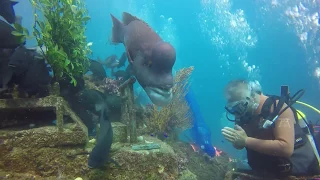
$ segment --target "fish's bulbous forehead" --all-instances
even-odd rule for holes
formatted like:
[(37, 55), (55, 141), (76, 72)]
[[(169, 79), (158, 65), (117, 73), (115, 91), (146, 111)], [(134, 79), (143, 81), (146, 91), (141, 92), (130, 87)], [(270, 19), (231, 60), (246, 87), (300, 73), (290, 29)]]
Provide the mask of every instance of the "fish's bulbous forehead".
[(153, 49), (152, 53), (153, 57), (161, 57), (161, 59), (163, 59), (170, 60), (174, 62), (176, 59), (176, 53), (175, 49), (170, 43), (164, 42), (158, 42), (154, 48)]

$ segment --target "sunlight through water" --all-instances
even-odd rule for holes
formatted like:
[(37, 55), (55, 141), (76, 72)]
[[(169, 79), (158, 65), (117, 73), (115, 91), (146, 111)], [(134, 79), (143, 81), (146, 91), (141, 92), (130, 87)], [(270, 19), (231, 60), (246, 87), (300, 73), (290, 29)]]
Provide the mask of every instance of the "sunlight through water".
[[(209, 38), (213, 46), (219, 50), (220, 54), (219, 58), (222, 62), (221, 68), (223, 67), (229, 69), (230, 65), (233, 65), (240, 62), (244, 69), (248, 74), (249, 79), (259, 79), (259, 67), (255, 65), (251, 65), (247, 60), (247, 56), (249, 48), (254, 48), (258, 40), (256, 35), (254, 31), (252, 30), (245, 17), (244, 10), (238, 9), (234, 12), (231, 10), (232, 4), (229, 0), (201, 0), (202, 10), (199, 15), (199, 21), (201, 29), (203, 34)], [(230, 52), (236, 55), (236, 58), (230, 56)]]

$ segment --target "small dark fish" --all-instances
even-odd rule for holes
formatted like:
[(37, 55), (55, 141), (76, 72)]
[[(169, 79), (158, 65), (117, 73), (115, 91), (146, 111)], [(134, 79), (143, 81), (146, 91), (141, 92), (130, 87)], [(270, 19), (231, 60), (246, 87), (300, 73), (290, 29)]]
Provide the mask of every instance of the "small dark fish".
[(121, 67), (125, 66), (125, 63), (127, 59), (127, 55), (126, 52), (123, 52), (121, 58), (119, 59), (119, 63), (117, 67), (117, 68), (121, 68)]
[(74, 95), (78, 93), (84, 89), (85, 87), (85, 83), (83, 77), (74, 77), (77, 83), (75, 87), (71, 82), (70, 84), (71, 78), (67, 76), (60, 79), (59, 80), (60, 92), (61, 96), (63, 96), (69, 103), (69, 99), (72, 99), (73, 96), (71, 95)]
[(164, 131), (163, 136), (166, 138), (168, 138), (168, 134), (165, 132)]
[(15, 22), (15, 17), (16, 19), (15, 12), (13, 6), (17, 4), (18, 3), (17, 1), (9, 0), (1, 0), (0, 3), (0, 16), (2, 16), (7, 22), (11, 24)]
[(28, 50), (25, 46), (21, 45), (15, 49), (14, 53), (10, 56), (8, 66), (9, 66), (15, 69), (14, 70), (15, 74), (19, 75), (27, 71), (27, 70), (29, 66), (30, 61), (33, 61), (33, 57), (29, 50)]
[(123, 18), (122, 22), (120, 21), (111, 14), (113, 24), (112, 31), (112, 43), (123, 43), (125, 47), (129, 63), (132, 67), (133, 73), (139, 83), (144, 89), (153, 103), (159, 106), (167, 105), (172, 99), (172, 92), (173, 82), (172, 69), (176, 59), (176, 52), (174, 48), (170, 43), (164, 42), (158, 34), (146, 23), (140, 19), (137, 18), (128, 13), (123, 12), (122, 16)]
[(13, 54), (14, 50), (15, 49), (0, 49), (0, 58), (8, 58), (9, 57)]
[(153, 133), (152, 133), (149, 135), (153, 137), (158, 136), (158, 138), (163, 139), (161, 136), (162, 134), (164, 138), (168, 138), (168, 134), (165, 132), (162, 133), (164, 134), (160, 133), (156, 133), (156, 135)]
[(0, 48), (3, 49), (14, 49), (21, 45), (25, 45), (26, 42), (20, 43), (18, 38), (16, 36), (12, 35), (12, 32), (15, 31), (15, 28), (11, 26), (11, 25), (4, 21), (0, 19)]
[(103, 97), (104, 97), (103, 94), (97, 91), (96, 93), (93, 93), (89, 96), (92, 101), (93, 98), (95, 102), (92, 104), (91, 102), (91, 107), (94, 107), (95, 112), (100, 112), (100, 133), (96, 144), (89, 156), (88, 165), (89, 168), (99, 168), (109, 161), (111, 161), (117, 164), (117, 163), (110, 158), (109, 155), (113, 139), (113, 132), (111, 124), (111, 122), (106, 114), (106, 104)]
[(36, 95), (40, 89), (40, 86), (44, 86), (49, 84), (50, 83), (52, 78), (49, 73), (49, 69), (46, 64), (44, 60), (37, 60), (36, 61), (34, 52), (29, 50), (23, 46), (19, 46), (11, 56), (9, 60), (8, 66), (12, 68), (14, 79), (13, 78), (14, 83), (19, 85), (19, 89), (25, 92), (29, 95)]
[(119, 64), (119, 63), (118, 59), (116, 55), (112, 55), (108, 57), (107, 56), (106, 60), (101, 62), (101, 64), (105, 65), (106, 67), (112, 69), (118, 66)]
[(99, 80), (102, 80), (107, 77), (105, 70), (100, 62), (94, 60), (90, 60), (90, 65), (89, 70), (92, 72), (94, 77)]
[(112, 71), (112, 76), (113, 76), (118, 80), (124, 81), (128, 80), (131, 76), (129, 73), (123, 70), (119, 70), (115, 72)]
[(95, 90), (85, 89), (84, 82), (83, 78), (78, 77), (76, 78), (77, 82), (77, 86), (76, 87), (72, 84), (70, 82), (71, 78), (63, 78), (65, 79), (59, 81), (61, 94), (63, 97), (69, 104), (72, 110), (77, 114), (88, 129), (88, 132), (89, 136), (95, 136), (96, 131), (95, 133), (96, 122), (94, 122), (94, 115), (99, 116), (100, 114), (96, 112), (96, 108), (99, 109), (99, 106), (103, 105), (104, 103), (100, 92)]
[(49, 69), (47, 66), (47, 65), (44, 60), (40, 61), (33, 60), (32, 63), (30, 63), (27, 71), (23, 77), (21, 77), (21, 80), (18, 87), (29, 95), (36, 95), (39, 91), (41, 86), (45, 86), (50, 84), (52, 78), (49, 73)]
[(7, 90), (8, 88), (8, 84), (10, 81), (12, 77), (13, 73), (12, 69), (8, 66), (9, 58), (7, 57), (0, 57), (0, 87), (1, 85), (0, 89), (0, 93), (1, 93)]
[(34, 51), (35, 55), (35, 58), (38, 59), (45, 59), (46, 51), (47, 53), (47, 48), (45, 46), (41, 46), (40, 48), (40, 46), (36, 46), (36, 47), (27, 48), (28, 50), (33, 51)]
[(96, 90), (89, 89), (85, 89), (81, 91), (78, 99), (78, 103), (83, 104), (83, 105), (86, 109), (87, 110), (99, 116), (101, 114), (99, 113), (102, 109), (106, 109), (107, 107), (106, 102), (104, 98), (104, 94)]

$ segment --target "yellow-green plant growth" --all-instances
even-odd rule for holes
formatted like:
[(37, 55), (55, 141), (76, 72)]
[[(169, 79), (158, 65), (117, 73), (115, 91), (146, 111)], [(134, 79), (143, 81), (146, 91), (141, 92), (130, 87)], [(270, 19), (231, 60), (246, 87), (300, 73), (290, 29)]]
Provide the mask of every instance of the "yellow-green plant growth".
[(29, 35), (29, 33), (28, 29), (24, 28), (21, 24), (17, 23), (13, 24), (13, 25), (15, 29), (15, 30), (10, 33), (16, 37), (16, 41), (22, 44), (23, 43), (27, 40), (25, 39), (29, 39), (33, 38)]
[(156, 132), (161, 132), (165, 131), (170, 123), (170, 126), (174, 126), (175, 128), (186, 129), (192, 126), (192, 122), (190, 110), (185, 98), (186, 93), (187, 93), (190, 86), (190, 77), (194, 67), (190, 67), (188, 68), (184, 68), (179, 70), (174, 78), (174, 82), (175, 84), (173, 88), (173, 98), (169, 105), (160, 108), (160, 107), (153, 105), (152, 104), (150, 120), (146, 121), (148, 127), (151, 131)]
[(87, 70), (90, 64), (88, 56), (91, 52), (89, 44), (87, 44), (85, 33), (87, 23), (90, 18), (84, 4), (83, 0), (31, 0), (32, 5), (34, 8), (35, 21), (33, 34), (35, 37), (40, 47), (43, 45), (47, 48), (45, 55), (47, 61), (52, 67), (55, 78), (60, 79), (60, 78), (70, 76), (72, 84), (76, 85), (75, 77), (83, 75)]

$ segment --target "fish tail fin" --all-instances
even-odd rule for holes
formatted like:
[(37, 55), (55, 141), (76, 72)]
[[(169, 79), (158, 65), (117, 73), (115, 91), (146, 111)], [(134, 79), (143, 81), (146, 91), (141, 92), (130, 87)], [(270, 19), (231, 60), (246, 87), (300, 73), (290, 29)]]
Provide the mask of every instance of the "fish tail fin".
[(113, 24), (112, 31), (112, 42), (115, 43), (123, 43), (124, 39), (124, 24), (111, 14), (110, 13), (112, 20)]

